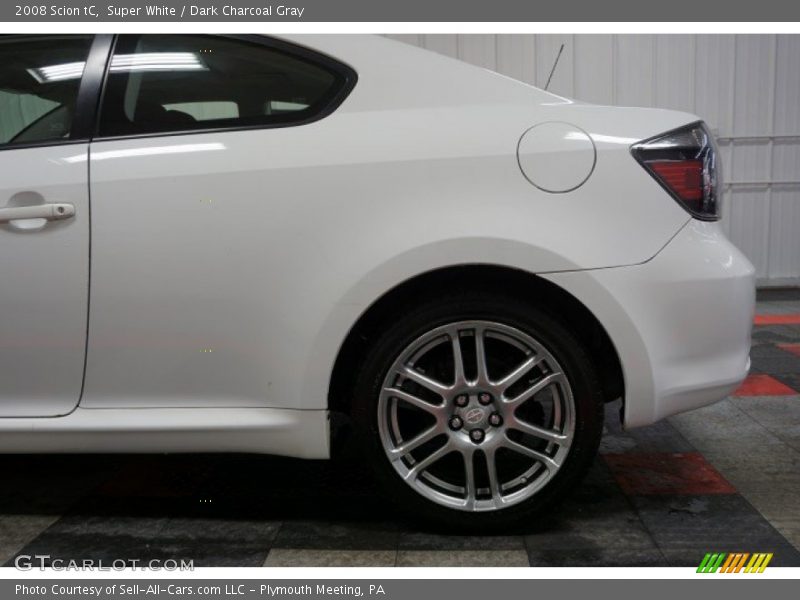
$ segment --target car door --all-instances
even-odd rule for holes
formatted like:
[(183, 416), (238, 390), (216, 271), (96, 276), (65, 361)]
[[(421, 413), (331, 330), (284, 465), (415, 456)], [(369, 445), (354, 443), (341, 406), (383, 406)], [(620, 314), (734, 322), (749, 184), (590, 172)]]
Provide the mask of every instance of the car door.
[(335, 61), (263, 36), (153, 35), (120, 35), (116, 41), (106, 81), (97, 134), (91, 146), (92, 242), (92, 289), (84, 407), (257, 407), (290, 405), (298, 390), (279, 389), (290, 363), (301, 344), (286, 343), (293, 334), (284, 316), (299, 300), (284, 293), (279, 282), (301, 269), (287, 252), (287, 239), (296, 239), (304, 202), (302, 163), (316, 141), (313, 126), (342, 100), (352, 82), (346, 69)]
[(80, 398), (85, 358), (89, 272), (88, 128), (81, 107), (93, 107), (97, 90), (83, 73), (101, 75), (104, 58), (87, 65), (95, 38), (91, 36), (24, 36), (4, 36), (0, 43), (0, 311), (0, 417), (30, 417), (63, 415), (73, 410)]

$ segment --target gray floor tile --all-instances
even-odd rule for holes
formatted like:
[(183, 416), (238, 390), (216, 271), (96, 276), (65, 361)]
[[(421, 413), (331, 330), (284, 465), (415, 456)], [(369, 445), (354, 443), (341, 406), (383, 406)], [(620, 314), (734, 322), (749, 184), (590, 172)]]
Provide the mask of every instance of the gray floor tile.
[(776, 371), (772, 373), (774, 378), (796, 392), (794, 396), (800, 403), (800, 373), (794, 372)]
[(685, 438), (669, 421), (664, 420), (646, 427), (623, 431), (619, 422), (619, 418), (615, 415), (616, 423), (610, 424), (607, 419), (606, 431), (601, 441), (600, 452), (613, 454), (631, 452), (656, 452), (685, 453), (694, 451), (694, 448)]
[(265, 567), (388, 567), (395, 566), (397, 555), (396, 550), (383, 550), (371, 551), (287, 549), (280, 548), (271, 550), (264, 563)]
[(795, 518), (787, 519), (781, 516), (770, 519), (771, 523), (787, 540), (796, 549), (800, 552), (800, 520)]
[(669, 421), (695, 448), (703, 453), (729, 444), (736, 445), (740, 448), (757, 447), (780, 442), (777, 437), (737, 407), (729, 398), (718, 403), (689, 412), (670, 417)]
[(393, 550), (397, 548), (399, 537), (399, 526), (393, 522), (372, 522), (368, 521), (358, 522), (294, 521), (285, 521), (273, 543), (274, 548), (302, 549), (353, 550)]
[(432, 533), (416, 532), (405, 532), (400, 534), (398, 547), (402, 550), (410, 549), (417, 550), (438, 550), (459, 551), (480, 549), (485, 550), (525, 550), (524, 538), (520, 536), (478, 536), (444, 535)]
[(530, 550), (529, 555), (530, 566), (538, 567), (588, 567), (607, 566), (644, 567), (668, 566), (668, 562), (662, 553), (656, 548), (626, 548), (608, 549), (604, 548), (584, 549), (562, 549)]
[(791, 287), (787, 287), (783, 288), (762, 288), (757, 290), (757, 303), (760, 308), (764, 303), (779, 302), (790, 302), (796, 304), (800, 302), (800, 289)]
[(59, 517), (55, 515), (4, 515), (0, 516), (0, 565), (4, 564), (15, 556), (27, 544), (34, 539), (54, 523)]
[(752, 366), (760, 370), (761, 372), (768, 373), (774, 377), (779, 378), (786, 375), (793, 376), (800, 375), (800, 357), (781, 350), (786, 355), (782, 357), (763, 357), (751, 356)]
[(244, 520), (225, 518), (203, 518), (173, 517), (168, 520), (159, 532), (160, 536), (185, 540), (208, 541), (227, 541), (238, 542), (242, 541), (260, 543), (266, 547), (270, 547), (279, 530), (281, 523), (272, 521)]
[(734, 398), (730, 401), (738, 408), (781, 440), (791, 446), (795, 451), (800, 451), (800, 397), (792, 396), (762, 396), (760, 397), (750, 397)]
[(400, 550), (397, 555), (397, 566), (419, 567), (529, 567), (529, 561), (527, 553), (523, 550), (475, 550), (455, 551), (417, 550)]
[[(673, 552), (689, 548), (704, 548), (708, 551), (734, 551), (767, 552), (771, 548), (787, 546), (788, 542), (763, 516), (742, 497), (735, 495), (712, 495), (679, 497), (661, 496), (635, 497), (634, 502), (645, 526), (662, 552), (670, 560)], [(800, 554), (784, 552), (787, 557), (795, 560), (796, 566), (800, 566)]]

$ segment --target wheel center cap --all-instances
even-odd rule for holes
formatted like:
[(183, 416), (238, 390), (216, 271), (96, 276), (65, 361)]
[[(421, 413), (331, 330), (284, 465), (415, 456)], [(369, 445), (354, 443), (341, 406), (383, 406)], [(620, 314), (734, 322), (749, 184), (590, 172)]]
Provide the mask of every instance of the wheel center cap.
[(470, 425), (476, 425), (480, 423), (485, 419), (486, 413), (485, 409), (477, 407), (475, 407), (466, 411), (463, 416), (465, 422)]

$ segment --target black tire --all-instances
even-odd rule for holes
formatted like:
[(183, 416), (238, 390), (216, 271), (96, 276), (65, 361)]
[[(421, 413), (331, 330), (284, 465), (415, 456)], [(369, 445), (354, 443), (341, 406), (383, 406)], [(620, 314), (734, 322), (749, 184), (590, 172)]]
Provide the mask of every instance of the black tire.
[[(560, 500), (580, 482), (596, 456), (602, 432), (604, 411), (600, 383), (594, 366), (573, 332), (552, 312), (510, 295), (468, 291), (421, 302), (386, 325), (385, 329), (372, 342), (355, 380), (351, 413), (357, 436), (365, 449), (365, 455), (390, 499), (412, 519), (422, 520), (435, 527), (458, 532), (495, 533), (514, 527), (517, 531), (533, 528), (537, 522), (537, 517)], [(574, 401), (575, 425), (573, 441), (561, 467), (543, 488), (522, 502), (503, 509), (486, 512), (469, 512), (445, 507), (423, 496), (404, 481), (391, 465), (381, 442), (378, 421), (378, 400), (385, 377), (402, 350), (424, 334), (437, 327), (464, 320), (489, 320), (512, 326), (526, 333), (542, 344), (560, 364), (570, 384)]]

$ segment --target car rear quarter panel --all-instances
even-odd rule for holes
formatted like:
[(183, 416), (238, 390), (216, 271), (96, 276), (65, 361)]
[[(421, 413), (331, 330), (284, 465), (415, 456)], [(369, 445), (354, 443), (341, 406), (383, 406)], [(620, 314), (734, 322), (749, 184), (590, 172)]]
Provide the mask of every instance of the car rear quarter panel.
[[(92, 148), (92, 306), (84, 406), (254, 406), (325, 409), (332, 368), (340, 347), (357, 318), (381, 295), (411, 277), (449, 265), (498, 264), (540, 274), (642, 263), (656, 254), (689, 218), (633, 160), (628, 149), (633, 142), (694, 119), (681, 113), (579, 105), (461, 63), (374, 38), (312, 36), (292, 39), (349, 63), (360, 75), (356, 87), (338, 110), (320, 121), (297, 127), (96, 142)], [(524, 130), (548, 119), (570, 121), (592, 134), (597, 150), (596, 168), (586, 183), (569, 194), (548, 194), (527, 183), (516, 162), (516, 145)], [(198, 352), (206, 346), (218, 349), (212, 360)]]

